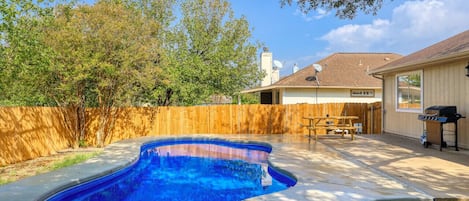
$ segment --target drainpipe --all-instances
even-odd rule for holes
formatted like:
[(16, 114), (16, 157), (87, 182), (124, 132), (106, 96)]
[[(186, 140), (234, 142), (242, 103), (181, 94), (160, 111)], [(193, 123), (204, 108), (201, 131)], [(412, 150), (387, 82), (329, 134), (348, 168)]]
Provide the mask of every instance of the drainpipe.
[(385, 94), (385, 86), (384, 79), (383, 75), (379, 76), (376, 74), (371, 74), (372, 77), (378, 79), (382, 81), (382, 95), (381, 108), (382, 112), (381, 117), (382, 120), (381, 125), (381, 134), (384, 133), (384, 129), (385, 115), (384, 116), (385, 110), (384, 106)]

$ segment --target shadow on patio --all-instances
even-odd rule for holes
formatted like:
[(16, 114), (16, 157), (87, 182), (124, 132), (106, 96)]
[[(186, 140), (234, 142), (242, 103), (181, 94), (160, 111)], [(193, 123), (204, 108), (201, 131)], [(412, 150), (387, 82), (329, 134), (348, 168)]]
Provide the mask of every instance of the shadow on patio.
[(437, 148), (425, 148), (415, 139), (403, 137), (391, 134), (383, 134), (381, 135), (361, 135), (359, 139), (355, 141), (351, 141), (346, 139), (322, 139), (320, 142), (337, 151), (350, 159), (367, 166), (373, 169), (381, 171), (402, 182), (407, 183), (415, 187), (436, 198), (462, 197), (465, 198), (469, 197), (469, 150), (462, 149), (458, 152), (451, 148), (443, 149), (442, 153)]

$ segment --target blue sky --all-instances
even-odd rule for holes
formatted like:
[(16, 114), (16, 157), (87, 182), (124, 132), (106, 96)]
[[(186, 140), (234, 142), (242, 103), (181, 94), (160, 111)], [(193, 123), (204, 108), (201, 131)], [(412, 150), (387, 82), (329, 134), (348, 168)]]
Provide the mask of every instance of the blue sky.
[(382, 8), (376, 16), (360, 14), (353, 20), (338, 19), (335, 15), (335, 11), (327, 12), (323, 10), (314, 11), (306, 15), (297, 10), (296, 5), (288, 6), (281, 8), (278, 0), (229, 0), (236, 16), (244, 15), (249, 22), (252, 29), (253, 39), (263, 43), (273, 54), (274, 59), (282, 62), (284, 66), (280, 73), (282, 76), (291, 74), (293, 66), (296, 62), (301, 69), (335, 52), (388, 52), (406, 55), (421, 49), (459, 33), (469, 29), (469, 2), (465, 0), (414, 0), (410, 1), (398, 0), (385, 0)]
[[(340, 19), (334, 15), (334, 10), (329, 12), (322, 10), (313, 11), (307, 14), (300, 12), (295, 4), (281, 8), (279, 0), (228, 0), (231, 4), (232, 9), (237, 17), (243, 15), (247, 18), (252, 30), (252, 40), (262, 42), (273, 54), (274, 59), (282, 62), (284, 67), (280, 71), (281, 76), (290, 75), (295, 62), (301, 68), (308, 66), (335, 52), (377, 52), (396, 53), (404, 56), (469, 29), (469, 1), (465, 0), (384, 0), (383, 7), (379, 10), (377, 15), (371, 15), (360, 14), (352, 20)], [(85, 2), (95, 2), (95, 0), (81, 0)]]

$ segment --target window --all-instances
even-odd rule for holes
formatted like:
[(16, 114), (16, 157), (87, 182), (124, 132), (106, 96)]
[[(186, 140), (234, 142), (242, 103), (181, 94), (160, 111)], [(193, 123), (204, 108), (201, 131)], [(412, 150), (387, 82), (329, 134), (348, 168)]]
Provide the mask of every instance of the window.
[(397, 111), (421, 112), (423, 104), (422, 99), (422, 82), (422, 71), (414, 71), (396, 75), (396, 81), (397, 85), (396, 87), (397, 91), (396, 95), (397, 99)]

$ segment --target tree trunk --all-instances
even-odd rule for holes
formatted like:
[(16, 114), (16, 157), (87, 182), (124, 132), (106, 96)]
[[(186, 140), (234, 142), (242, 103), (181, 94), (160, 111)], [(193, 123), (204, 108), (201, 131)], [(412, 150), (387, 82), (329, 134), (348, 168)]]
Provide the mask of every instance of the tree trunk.
[(102, 126), (99, 126), (99, 127), (96, 134), (97, 146), (98, 147), (103, 147), (104, 145), (103, 140), (104, 130)]
[(65, 126), (70, 137), (73, 141), (71, 142), (70, 147), (75, 149), (79, 147), (79, 133), (77, 129), (77, 123), (78, 119), (77, 112), (77, 107), (72, 105), (70, 105), (66, 106), (62, 105), (58, 102), (59, 108), (62, 118), (64, 126)]
[[(97, 144), (98, 147), (104, 147), (104, 142), (106, 135), (105, 130), (107, 123), (107, 119), (108, 119), (107, 115), (101, 114), (100, 113), (98, 129), (96, 134)], [(102, 112), (103, 111), (99, 112), (102, 113)]]

